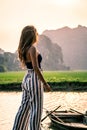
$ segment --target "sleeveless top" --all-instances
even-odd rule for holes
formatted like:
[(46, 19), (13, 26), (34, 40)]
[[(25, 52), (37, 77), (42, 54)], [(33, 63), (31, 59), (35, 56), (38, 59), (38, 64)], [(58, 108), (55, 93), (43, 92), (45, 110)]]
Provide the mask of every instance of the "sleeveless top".
[[(41, 68), (41, 64), (42, 58), (41, 54), (38, 54), (38, 62), (39, 68)], [(26, 65), (27, 69), (33, 69), (32, 62), (26, 62)]]

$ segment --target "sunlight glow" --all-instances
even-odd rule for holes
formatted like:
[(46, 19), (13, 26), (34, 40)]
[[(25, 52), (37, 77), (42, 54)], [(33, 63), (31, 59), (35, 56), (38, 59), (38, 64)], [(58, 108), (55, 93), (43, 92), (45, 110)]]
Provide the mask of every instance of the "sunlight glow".
[(68, 6), (73, 5), (79, 0), (75, 1), (77, 0), (54, 0), (53, 4), (54, 3), (62, 6)]
[(79, 99), (79, 93), (76, 93), (72, 92), (74, 93), (70, 92), (72, 93), (67, 93), (65, 97), (65, 98), (67, 102), (67, 104), (72, 103), (72, 104), (77, 103), (78, 103)]

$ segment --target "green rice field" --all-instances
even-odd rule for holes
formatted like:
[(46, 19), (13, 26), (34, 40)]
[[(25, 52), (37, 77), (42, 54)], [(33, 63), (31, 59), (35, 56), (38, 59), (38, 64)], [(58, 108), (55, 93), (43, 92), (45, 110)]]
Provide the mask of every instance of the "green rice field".
[[(87, 71), (45, 71), (43, 72), (44, 78), (45, 78), (47, 82), (87, 82)], [(23, 76), (25, 75), (26, 71), (20, 71), (16, 72), (8, 72), (0, 73), (0, 84), (4, 84), (15, 83), (21, 83)]]
[[(45, 71), (44, 70), (43, 75), (45, 79), (49, 84), (51, 86), (52, 90), (57, 91), (87, 91), (87, 71)], [(21, 90), (21, 87), (20, 86), (23, 78), (26, 73), (26, 71), (19, 71), (17, 72), (8, 72), (0, 73), (0, 90), (2, 91), (6, 90), (7, 91)]]

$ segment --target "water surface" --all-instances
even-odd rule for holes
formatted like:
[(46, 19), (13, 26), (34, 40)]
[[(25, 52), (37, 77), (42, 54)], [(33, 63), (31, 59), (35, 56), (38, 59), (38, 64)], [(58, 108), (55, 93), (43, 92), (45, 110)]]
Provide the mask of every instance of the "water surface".
[[(45, 115), (45, 110), (46, 109), (48, 110), (52, 110), (56, 108), (56, 107), (60, 105), (62, 106), (61, 109), (67, 109), (72, 108), (79, 111), (83, 113), (87, 110), (87, 92), (52, 92), (48, 93), (44, 93), (44, 106), (42, 107), (46, 108), (44, 110), (43, 108), (43, 118)], [(12, 128), (15, 116), (18, 109), (20, 105), (21, 101), (22, 92), (0, 92), (0, 130), (12, 130)], [(42, 122), (43, 130), (54, 130), (51, 128), (49, 128), (49, 125), (50, 121), (48, 117), (47, 119)]]

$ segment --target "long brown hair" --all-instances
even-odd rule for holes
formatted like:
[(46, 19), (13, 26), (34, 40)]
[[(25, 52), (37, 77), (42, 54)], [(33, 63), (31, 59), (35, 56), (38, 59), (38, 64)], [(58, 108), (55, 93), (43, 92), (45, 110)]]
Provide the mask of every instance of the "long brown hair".
[(25, 65), (26, 58), (26, 54), (27, 50), (31, 47), (31, 45), (37, 41), (37, 31), (35, 27), (33, 26), (25, 26), (22, 31), (21, 34), (18, 48), (18, 55), (21, 62), (24, 67)]

